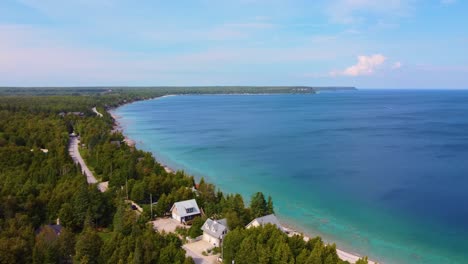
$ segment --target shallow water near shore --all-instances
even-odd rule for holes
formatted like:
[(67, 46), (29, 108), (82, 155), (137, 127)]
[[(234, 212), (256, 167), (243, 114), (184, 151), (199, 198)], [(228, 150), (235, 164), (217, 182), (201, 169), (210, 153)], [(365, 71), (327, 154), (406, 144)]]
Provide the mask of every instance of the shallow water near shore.
[(280, 218), (313, 235), (321, 235), (328, 241), (336, 242), (339, 248), (365, 255), (384, 263), (468, 263), (468, 91), (361, 90), (353, 92), (326, 92), (308, 95), (196, 95), (174, 96), (125, 105), (115, 110), (126, 135), (135, 140), (138, 147), (152, 152), (162, 162), (173, 168), (182, 169), (199, 177), (203, 176), (226, 192), (239, 192), (247, 198), (257, 190), (273, 197), (276, 211)]

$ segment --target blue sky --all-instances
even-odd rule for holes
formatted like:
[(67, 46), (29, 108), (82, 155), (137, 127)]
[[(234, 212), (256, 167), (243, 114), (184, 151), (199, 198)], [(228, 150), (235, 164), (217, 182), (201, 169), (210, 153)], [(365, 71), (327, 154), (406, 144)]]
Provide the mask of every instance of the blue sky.
[(274, 0), (238, 0), (159, 1), (91, 0), (1, 0), (0, 5), (0, 86), (145, 85), (313, 85), (323, 86), (344, 85), (365, 88), (468, 88), (468, 2), (460, 0), (373, 0), (286, 1)]

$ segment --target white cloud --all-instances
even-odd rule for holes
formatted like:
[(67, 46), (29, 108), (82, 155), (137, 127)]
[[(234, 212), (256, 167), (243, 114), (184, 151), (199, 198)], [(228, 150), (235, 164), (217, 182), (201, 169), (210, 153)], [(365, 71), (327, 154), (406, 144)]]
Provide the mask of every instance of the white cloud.
[(337, 75), (351, 76), (356, 77), (354, 76), (370, 75), (374, 73), (376, 69), (380, 66), (386, 61), (386, 57), (380, 54), (374, 54), (376, 55), (366, 56), (364, 55), (358, 56), (358, 61), (356, 64), (349, 67), (342, 71), (334, 71), (329, 74), (332, 76), (339, 76)]
[(400, 69), (402, 67), (402, 63), (398, 61), (399, 62), (395, 62), (392, 66), (392, 69)]

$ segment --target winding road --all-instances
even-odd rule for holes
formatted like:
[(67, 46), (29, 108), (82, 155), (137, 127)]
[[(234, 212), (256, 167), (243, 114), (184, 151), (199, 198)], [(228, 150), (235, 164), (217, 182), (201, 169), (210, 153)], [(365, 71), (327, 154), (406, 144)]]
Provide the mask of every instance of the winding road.
[(98, 112), (96, 107), (93, 107), (92, 110), (95, 114), (96, 112), (96, 115), (102, 118), (103, 117), (103, 113), (102, 115), (100, 112)]
[(80, 164), (82, 174), (86, 176), (88, 184), (94, 184), (98, 183), (97, 188), (100, 190), (98, 191), (105, 192), (108, 188), (108, 182), (100, 182), (99, 184), (98, 182), (89, 168), (88, 168), (79, 151), (79, 138), (76, 136), (70, 136), (70, 139), (68, 148), (69, 154), (73, 160), (75, 164)]
[(78, 137), (74, 136), (70, 136), (70, 140), (68, 149), (69, 153), (75, 164), (80, 164), (82, 172), (86, 177), (89, 184), (93, 184), (97, 183), (97, 181), (93, 174), (87, 166), (80, 154), (78, 149), (79, 141)]

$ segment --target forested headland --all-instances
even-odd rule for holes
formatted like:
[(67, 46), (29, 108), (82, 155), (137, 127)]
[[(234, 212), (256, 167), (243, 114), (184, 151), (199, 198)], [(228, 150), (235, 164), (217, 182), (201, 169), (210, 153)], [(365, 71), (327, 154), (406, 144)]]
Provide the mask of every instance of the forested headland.
[[(221, 87), (203, 88), (178, 87), (174, 88), (0, 88), (0, 263), (193, 263), (193, 259), (185, 257), (185, 252), (181, 247), (183, 242), (178, 235), (155, 232), (152, 226), (147, 223), (151, 220), (150, 210), (144, 210), (142, 214), (137, 214), (123, 201), (128, 198), (148, 208), (150, 197), (155, 201), (154, 214), (162, 217), (175, 201), (195, 199), (204, 212), (205, 216), (217, 219), (227, 218), (231, 232), (226, 236), (224, 248), (224, 263), (275, 263), (346, 263), (339, 259), (334, 245), (327, 245), (319, 237), (306, 242), (299, 235), (290, 237), (272, 226), (248, 229), (243, 228), (252, 219), (274, 211), (272, 198), (266, 198), (260, 193), (254, 194), (247, 205), (240, 194), (224, 194), (213, 185), (202, 179), (196, 180), (182, 171), (168, 172), (148, 153), (123, 144), (112, 144), (125, 138), (120, 132), (113, 131), (114, 120), (105, 110), (129, 102), (157, 97), (168, 94), (207, 93), (244, 93), (315, 92), (314, 88), (304, 90), (300, 87), (230, 87), (225, 90)], [(85, 178), (68, 154), (69, 135), (73, 132), (80, 136), (82, 145), (80, 150), (86, 162), (100, 181), (109, 181), (109, 189), (105, 192), (100, 192), (95, 185), (88, 185)], [(189, 231), (197, 235), (203, 219), (198, 219)], [(58, 219), (62, 228), (59, 236), (50, 228)], [(102, 119), (91, 111), (94, 106), (103, 114)], [(197, 192), (192, 189), (197, 184)]]

